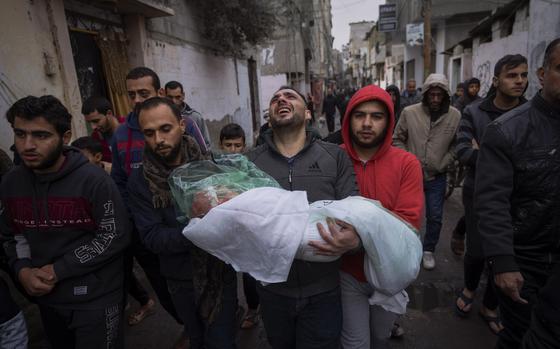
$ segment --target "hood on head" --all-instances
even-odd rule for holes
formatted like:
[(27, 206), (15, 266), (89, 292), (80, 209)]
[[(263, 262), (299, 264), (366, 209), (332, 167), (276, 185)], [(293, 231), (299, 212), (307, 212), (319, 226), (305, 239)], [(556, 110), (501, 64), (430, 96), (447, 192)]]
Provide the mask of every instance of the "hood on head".
[(129, 113), (126, 119), (126, 123), (129, 128), (135, 130), (140, 130), (138, 115), (133, 111)]
[(427, 92), (430, 89), (434, 87), (439, 87), (443, 89), (447, 94), (448, 96), (452, 96), (449, 87), (449, 83), (445, 75), (441, 74), (437, 74), (433, 73), (435, 74), (430, 74), (426, 79), (422, 88), (422, 95), (424, 96)]
[(343, 119), (342, 128), (342, 135), (345, 147), (353, 159), (359, 160), (353, 146), (350, 134), (350, 116), (354, 108), (356, 108), (359, 104), (370, 101), (379, 101), (385, 105), (389, 113), (389, 122), (384, 141), (374, 157), (375, 159), (387, 151), (390, 147), (392, 143), (392, 136), (395, 122), (394, 109), (393, 103), (390, 95), (383, 89), (375, 85), (369, 85), (362, 88), (353, 95), (349, 102)]

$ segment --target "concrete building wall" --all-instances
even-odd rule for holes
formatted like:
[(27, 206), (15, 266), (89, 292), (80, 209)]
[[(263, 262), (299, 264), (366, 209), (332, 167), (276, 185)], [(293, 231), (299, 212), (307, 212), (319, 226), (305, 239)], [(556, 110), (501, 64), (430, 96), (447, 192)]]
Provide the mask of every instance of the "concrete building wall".
[(50, 94), (60, 99), (70, 111), (74, 118), (72, 129), (75, 136), (83, 136), (86, 131), (85, 124), (80, 114), (80, 95), (72, 56), (62, 0), (37, 1), (3, 0), (0, 15), (0, 88), (0, 147), (6, 151), (13, 143), (13, 134), (10, 126), (5, 118), (5, 111), (17, 100), (28, 95), (33, 95), (37, 96)]
[[(268, 109), (269, 103), (273, 93), (278, 90), (278, 88), (282, 86), (287, 84), (287, 79), (285, 74), (279, 74), (275, 75), (262, 75), (260, 81), (261, 79), (261, 88), (260, 101), (261, 109)], [(265, 122), (262, 118), (261, 124)]]
[[(212, 44), (205, 39), (202, 34), (203, 27), (196, 15), (196, 11), (184, 2), (178, 2), (174, 8), (176, 16), (147, 20), (147, 36), (144, 53), (146, 66), (153, 68), (159, 75), (162, 85), (171, 80), (177, 80), (183, 84), (188, 104), (203, 115), (211, 133), (213, 145), (219, 143), (219, 131), (226, 123), (233, 122), (240, 124), (248, 135), (253, 134), (251, 108), (251, 101), (247, 60), (218, 55)], [(252, 138), (247, 136), (248, 143), (252, 142)]]
[(500, 37), (500, 31), (501, 21), (496, 21), (492, 26), (492, 41), (487, 43), (479, 44), (479, 38), (473, 38), (473, 75), (481, 80), (481, 95), (489, 89), (494, 66), (497, 60), (507, 54), (521, 54), (527, 57), (529, 65), (529, 85), (525, 96), (530, 99), (541, 87), (536, 74), (537, 69), (541, 66), (545, 49), (549, 42), (556, 38), (560, 37), (560, 3), (554, 3), (544, 0), (531, 0), (528, 6), (516, 10), (512, 36)]
[(526, 55), (529, 35), (527, 31), (523, 32), (519, 32), (503, 38), (486, 43), (480, 44), (478, 38), (474, 39), (473, 44), (473, 76), (478, 78), (481, 82), (481, 88), (479, 94), (483, 96), (486, 94), (491, 86), (494, 66), (497, 61), (506, 54), (519, 54)]
[(544, 55), (544, 50), (549, 43), (556, 38), (560, 37), (560, 3), (543, 0), (531, 0), (529, 9), (530, 21), (527, 50), (526, 55), (529, 62), (529, 87), (526, 96), (533, 96), (541, 87), (535, 73), (537, 69), (541, 66)]

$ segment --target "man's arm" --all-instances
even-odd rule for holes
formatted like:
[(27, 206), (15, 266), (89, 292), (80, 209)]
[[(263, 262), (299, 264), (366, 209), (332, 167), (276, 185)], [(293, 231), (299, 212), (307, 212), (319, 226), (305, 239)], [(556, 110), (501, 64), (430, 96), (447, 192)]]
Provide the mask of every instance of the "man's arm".
[(411, 155), (411, 159), (404, 165), (401, 180), (401, 185), (399, 189), (396, 205), (390, 210), (419, 230), (421, 225), (422, 215), (424, 207), (423, 176), (421, 165), (417, 159)]
[(12, 228), (11, 221), (12, 221), (9, 213), (3, 202), (0, 206), (0, 233), (2, 236), (0, 240), (3, 244), (0, 248), (4, 249), (7, 257), (9, 266), (13, 270), (15, 275), (18, 275), (22, 268), (32, 268), (30, 247), (27, 240), (23, 234), (17, 232)]
[(409, 111), (405, 108), (402, 112), (393, 134), (393, 145), (404, 150), (407, 150), (408, 132), (407, 118), (409, 117)]
[(190, 136), (194, 138), (203, 154), (206, 153), (209, 149), (206, 144), (205, 140), (202, 133), (197, 124), (193, 119), (187, 116), (183, 118), (185, 120), (187, 132)]
[(154, 209), (152, 201), (152, 196), (147, 183), (143, 177), (142, 168), (135, 170), (141, 172), (133, 173), (129, 186), (130, 201), (132, 214), (142, 242), (148, 249), (157, 254), (170, 254), (182, 252), (186, 252), (190, 243), (182, 234), (183, 227), (171, 227), (167, 226), (163, 223), (159, 213)]
[(335, 186), (335, 199), (340, 200), (345, 198), (349, 196), (354, 196), (359, 195), (359, 191), (357, 183), (353, 165), (349, 157), (346, 152), (339, 148), (338, 156), (337, 161), (337, 178)]
[(203, 137), (205, 144), (206, 151), (209, 151), (211, 148), (211, 143), (210, 134), (208, 128), (204, 119), (200, 113), (196, 111), (192, 112), (196, 114), (194, 120), (198, 127)]
[[(360, 248), (361, 241), (354, 227), (345, 222), (328, 218), (327, 223), (328, 227), (324, 227), (319, 223), (317, 226), (319, 233), (324, 241), (310, 241), (309, 245), (313, 247), (317, 250), (317, 254), (332, 256), (341, 255), (348, 252), (352, 252)], [(341, 148), (338, 148), (337, 163), (337, 180), (335, 186), (335, 199), (340, 200), (350, 196), (359, 195), (356, 179), (353, 166), (349, 157)]]
[(112, 159), (112, 163), (110, 175), (114, 181), (123, 200), (126, 206), (129, 207), (128, 202), (128, 194), (127, 187), (128, 175), (124, 169), (124, 165), (119, 155), (116, 139), (111, 143)]
[(111, 260), (121, 255), (130, 242), (130, 227), (128, 214), (116, 186), (109, 177), (104, 175), (94, 178), (88, 193), (92, 209), (92, 214), (96, 227), (93, 238), (86, 243), (66, 253), (53, 263), (54, 271), (57, 281), (76, 276), (90, 273), (98, 269)]
[(475, 147), (474, 130), (474, 126), (473, 117), (471, 111), (471, 107), (467, 107), (464, 111), (461, 118), (458, 129), (455, 149), (459, 162), (463, 165), (473, 168), (475, 167), (478, 155), (478, 147)]
[(494, 273), (510, 272), (519, 270), (514, 258), (512, 217), (510, 213), (511, 207), (510, 199), (513, 189), (514, 171), (511, 154), (511, 146), (497, 124), (490, 124), (485, 132), (478, 156), (475, 186), (475, 211), (478, 216), (478, 227), (482, 240), (484, 254), (491, 264)]

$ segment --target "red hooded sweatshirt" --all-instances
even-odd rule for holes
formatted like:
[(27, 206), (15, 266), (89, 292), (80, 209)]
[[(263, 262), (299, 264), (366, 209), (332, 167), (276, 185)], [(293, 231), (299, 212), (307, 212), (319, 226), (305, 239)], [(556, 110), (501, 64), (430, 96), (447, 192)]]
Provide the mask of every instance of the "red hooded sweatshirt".
[[(349, 155), (353, 163), (361, 196), (380, 201), (385, 208), (393, 212), (418, 229), (420, 228), (424, 200), (422, 171), (420, 163), (414, 155), (401, 149), (392, 146), (392, 135), (395, 124), (394, 109), (390, 95), (382, 89), (374, 85), (369, 85), (356, 92), (350, 100), (343, 120), (342, 135), (344, 142), (341, 146)], [(389, 112), (389, 124), (384, 140), (375, 155), (366, 162), (361, 161), (355, 150), (350, 135), (350, 116), (354, 108), (361, 103), (374, 100), (383, 103)], [(363, 267), (364, 254), (362, 252), (357, 254), (344, 256), (342, 260), (342, 270), (350, 274), (360, 282), (366, 282)]]

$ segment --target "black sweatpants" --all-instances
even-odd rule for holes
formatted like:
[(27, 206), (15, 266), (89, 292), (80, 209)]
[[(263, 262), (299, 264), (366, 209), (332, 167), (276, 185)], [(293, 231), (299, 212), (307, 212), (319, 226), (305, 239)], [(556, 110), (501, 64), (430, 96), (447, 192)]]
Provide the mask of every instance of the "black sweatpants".
[(558, 263), (546, 283), (544, 287), (539, 290), (537, 302), (534, 308), (530, 327), (523, 339), (522, 349), (547, 349), (560, 348), (560, 263)]
[(124, 349), (123, 317), (122, 304), (114, 304), (103, 309), (93, 310), (82, 310), (60, 309), (42, 305), (39, 306), (44, 329), (52, 348), (61, 349), (96, 349), (100, 348), (115, 349)]
[(125, 258), (125, 283), (127, 290), (141, 305), (145, 305), (149, 298), (148, 293), (133, 275), (133, 256), (143, 270), (155, 293), (161, 305), (178, 323), (182, 323), (173, 304), (169, 293), (166, 279), (161, 274), (159, 258), (156, 254), (148, 250), (140, 241), (138, 232), (134, 230), (131, 244), (127, 250)]

